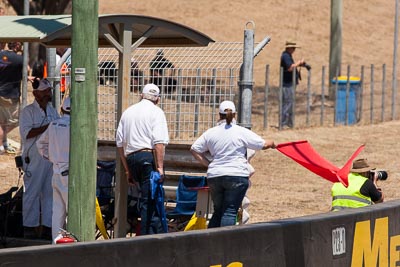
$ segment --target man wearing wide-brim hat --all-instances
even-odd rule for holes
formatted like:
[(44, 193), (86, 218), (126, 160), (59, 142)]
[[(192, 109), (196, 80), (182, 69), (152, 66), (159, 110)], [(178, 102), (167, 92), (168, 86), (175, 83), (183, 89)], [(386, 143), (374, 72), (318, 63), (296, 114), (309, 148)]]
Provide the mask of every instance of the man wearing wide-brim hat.
[(286, 41), (285, 45), (285, 49), (281, 55), (280, 67), (283, 72), (282, 84), (283, 96), (283, 100), (281, 114), (281, 121), (280, 123), (281, 127), (286, 127), (293, 128), (293, 109), (295, 89), (295, 85), (297, 85), (299, 80), (299, 72), (296, 68), (302, 66), (305, 64), (304, 58), (296, 62), (295, 62), (293, 58), (293, 54), (297, 48), (301, 47), (294, 41)]
[(378, 203), (383, 202), (384, 198), (382, 191), (377, 185), (378, 178), (374, 170), (376, 169), (369, 165), (367, 159), (358, 159), (353, 162), (352, 168), (348, 176), (348, 180), (349, 184), (347, 188), (343, 186), (343, 184), (339, 182), (335, 183), (332, 188), (332, 211), (336, 211), (351, 208), (357, 208), (371, 205), (374, 203)]
[(35, 80), (32, 86), (33, 88), (34, 101), (23, 109), (20, 114), (19, 127), (22, 144), (22, 153), (24, 176), (23, 178), (24, 182), (23, 207), (22, 212), (23, 216), (24, 238), (39, 238), (51, 239), (52, 213), (53, 192), (52, 185), (52, 178), (53, 172), (52, 163), (40, 155), (37, 148), (36, 143), (39, 138), (46, 130), (51, 122), (59, 117), (58, 113), (51, 104), (52, 96), (52, 85), (47, 79)]

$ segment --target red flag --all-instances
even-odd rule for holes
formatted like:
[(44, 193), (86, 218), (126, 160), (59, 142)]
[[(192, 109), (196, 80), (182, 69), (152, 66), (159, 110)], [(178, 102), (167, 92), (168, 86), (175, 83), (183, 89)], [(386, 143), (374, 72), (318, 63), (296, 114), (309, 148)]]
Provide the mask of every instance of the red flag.
[(348, 185), (348, 174), (352, 166), (352, 162), (363, 149), (365, 145), (361, 145), (353, 154), (345, 164), (342, 168), (337, 167), (319, 155), (307, 141), (303, 140), (304, 141), (298, 141), (279, 144), (277, 145), (276, 149), (282, 153), (295, 161), (309, 170), (320, 176), (325, 179), (332, 182), (341, 182), (346, 188)]

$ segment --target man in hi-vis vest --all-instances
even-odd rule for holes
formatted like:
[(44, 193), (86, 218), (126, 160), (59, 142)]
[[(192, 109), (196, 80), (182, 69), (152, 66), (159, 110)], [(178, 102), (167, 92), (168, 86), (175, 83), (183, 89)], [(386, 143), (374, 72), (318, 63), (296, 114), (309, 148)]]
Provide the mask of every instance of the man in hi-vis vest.
[(371, 205), (374, 203), (378, 203), (383, 202), (384, 198), (382, 191), (377, 185), (378, 173), (374, 172), (375, 168), (370, 167), (366, 159), (358, 159), (355, 160), (348, 176), (348, 180), (349, 184), (347, 188), (345, 187), (339, 182), (334, 183), (332, 190), (332, 211), (336, 211), (349, 208), (357, 208)]

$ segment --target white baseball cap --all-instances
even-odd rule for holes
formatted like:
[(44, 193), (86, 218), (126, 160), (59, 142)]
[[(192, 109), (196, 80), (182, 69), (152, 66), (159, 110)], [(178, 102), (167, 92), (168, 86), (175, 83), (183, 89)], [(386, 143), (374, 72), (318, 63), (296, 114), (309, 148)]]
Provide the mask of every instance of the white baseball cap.
[(62, 105), (62, 109), (68, 112), (70, 112), (71, 108), (70, 97), (66, 97), (63, 102)]
[(159, 96), (160, 92), (160, 90), (158, 86), (152, 83), (148, 84), (146, 84), (143, 89), (142, 92), (142, 94), (147, 94), (155, 96)]
[(43, 91), (49, 88), (52, 88), (52, 86), (50, 82), (46, 79), (41, 79), (43, 80), (40, 80), (38, 88), (34, 90)]
[(222, 102), (219, 107), (219, 113), (222, 114), (227, 114), (226, 110), (229, 109), (233, 112), (231, 113), (236, 113), (236, 110), (235, 105), (232, 101), (226, 100)]

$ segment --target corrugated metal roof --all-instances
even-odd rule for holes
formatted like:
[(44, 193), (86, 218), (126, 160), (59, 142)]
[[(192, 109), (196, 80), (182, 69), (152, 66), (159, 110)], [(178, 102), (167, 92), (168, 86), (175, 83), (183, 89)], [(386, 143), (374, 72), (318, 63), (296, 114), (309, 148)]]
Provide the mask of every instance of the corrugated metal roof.
[[(141, 45), (142, 47), (167, 46), (205, 46), (214, 41), (206, 35), (186, 26), (166, 20), (147, 16), (129, 15), (99, 15), (99, 47), (111, 47), (110, 42), (104, 37), (107, 33), (117, 40), (120, 30), (120, 25), (130, 25), (132, 28), (132, 43), (135, 43), (147, 31), (153, 26), (154, 30), (151, 34)], [(23, 42), (40, 42), (49, 47), (66, 46), (70, 46), (72, 26), (71, 27), (72, 15), (37, 15), (33, 16), (0, 16), (0, 42), (20, 41)]]

